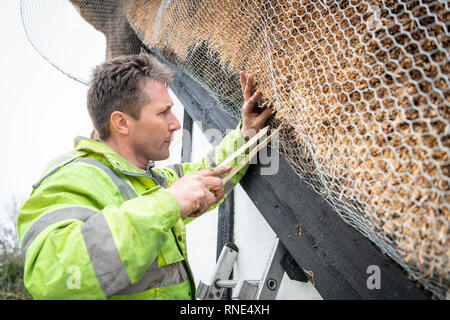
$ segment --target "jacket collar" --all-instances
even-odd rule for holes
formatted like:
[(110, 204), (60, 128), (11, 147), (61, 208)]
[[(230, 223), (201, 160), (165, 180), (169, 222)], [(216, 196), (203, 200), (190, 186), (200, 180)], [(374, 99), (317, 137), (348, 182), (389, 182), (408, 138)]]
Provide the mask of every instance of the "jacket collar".
[(83, 151), (89, 153), (94, 153), (102, 155), (109, 163), (111, 167), (122, 173), (135, 176), (144, 176), (148, 177), (151, 169), (154, 165), (154, 161), (149, 161), (149, 164), (147, 166), (147, 171), (142, 169), (138, 167), (134, 164), (120, 155), (107, 145), (97, 140), (90, 139), (80, 136), (75, 139), (74, 145), (76, 151)]

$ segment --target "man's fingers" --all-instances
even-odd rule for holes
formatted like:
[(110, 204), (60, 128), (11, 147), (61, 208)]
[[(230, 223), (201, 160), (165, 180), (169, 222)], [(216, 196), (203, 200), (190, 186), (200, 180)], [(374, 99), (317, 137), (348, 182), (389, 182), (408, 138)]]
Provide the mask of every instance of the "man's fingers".
[(259, 98), (261, 94), (261, 90), (257, 90), (248, 100), (243, 106), (243, 113), (248, 114), (252, 113), (256, 104), (256, 103)]
[(224, 187), (222, 179), (215, 177), (203, 177), (202, 180), (204, 184), (208, 190), (208, 193), (212, 193), (213, 194), (215, 198), (214, 203), (218, 201), (223, 197), (224, 193)]
[(222, 192), (222, 196), (218, 197), (219, 196), (209, 191), (205, 188), (204, 190), (204, 194), (201, 201), (199, 202), (198, 203), (194, 209), (194, 211), (187, 216), (192, 217), (198, 217), (200, 216), (208, 210), (212, 205), (216, 203), (223, 197), (223, 193)]
[(251, 98), (252, 94), (253, 84), (253, 75), (249, 74), (247, 78), (246, 85), (244, 93), (244, 98), (246, 101)]
[(195, 218), (200, 216), (205, 212), (201, 212), (200, 210), (196, 210), (198, 211), (195, 211), (192, 213), (188, 215), (188, 217)]
[(202, 179), (202, 181), (205, 187), (208, 188), (212, 189), (214, 191), (223, 188), (223, 184), (222, 179), (216, 177), (208, 176), (203, 176)]
[(207, 191), (205, 196), (207, 203), (207, 208), (205, 208), (205, 212), (211, 206), (217, 202), (221, 197), (217, 199), (217, 197), (215, 193), (208, 191)]
[(244, 72), (245, 71), (241, 71), (240, 74), (240, 78), (241, 88), (243, 96), (245, 95), (246, 80), (246, 76)]
[(217, 177), (226, 173), (230, 171), (232, 168), (232, 167), (228, 165), (226, 166), (220, 166), (197, 172), (202, 176), (206, 177), (207, 176), (212, 176)]
[(273, 108), (271, 107), (267, 108), (258, 116), (261, 126), (262, 124), (263, 126), (270, 117), (273, 113)]
[(254, 82), (254, 77), (251, 73), (247, 76), (246, 76), (244, 71), (240, 71), (240, 78), (241, 88), (244, 99), (246, 102), (251, 99), (253, 101), (250, 103), (254, 104), (259, 97), (260, 92), (255, 100), (254, 98), (254, 94), (252, 97), (252, 93)]

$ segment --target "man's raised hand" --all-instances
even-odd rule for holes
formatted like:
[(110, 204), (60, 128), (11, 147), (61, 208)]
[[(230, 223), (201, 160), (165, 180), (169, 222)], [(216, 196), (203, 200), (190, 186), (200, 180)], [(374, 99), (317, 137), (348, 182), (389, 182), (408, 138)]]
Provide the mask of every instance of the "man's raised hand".
[(242, 121), (241, 134), (243, 138), (247, 140), (257, 133), (261, 129), (263, 128), (266, 122), (272, 114), (273, 110), (271, 107), (266, 109), (261, 113), (256, 112), (255, 110), (256, 103), (259, 98), (261, 94), (260, 90), (256, 90), (255, 94), (252, 94), (254, 79), (253, 75), (246, 75), (242, 70), (240, 73), (240, 79), (242, 92), (244, 99), (244, 103), (242, 109)]

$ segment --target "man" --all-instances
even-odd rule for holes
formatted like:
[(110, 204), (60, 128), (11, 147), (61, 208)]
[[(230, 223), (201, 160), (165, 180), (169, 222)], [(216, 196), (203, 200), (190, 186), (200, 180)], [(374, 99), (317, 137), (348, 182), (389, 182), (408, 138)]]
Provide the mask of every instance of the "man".
[(153, 168), (153, 161), (167, 159), (173, 134), (181, 126), (171, 110), (173, 103), (166, 89), (172, 78), (172, 72), (147, 53), (120, 57), (103, 63), (94, 70), (88, 93), (87, 105), (98, 140), (78, 138), (75, 144), (75, 150), (54, 161), (35, 185), (29, 198), (20, 211), (17, 225), (25, 264), (24, 283), (35, 299), (195, 299), (195, 285), (187, 260), (185, 224), (217, 205), (245, 173), (247, 166), (231, 179), (232, 184), (224, 187), (220, 178), (232, 167), (216, 167), (244, 143), (247, 138), (262, 128), (271, 113), (270, 109), (260, 114), (252, 111), (261, 92), (252, 93), (253, 77), (241, 73), (241, 84), (245, 102), (242, 113), (242, 124), (226, 136), (218, 147), (200, 162), (193, 164), (185, 163), (159, 169)]

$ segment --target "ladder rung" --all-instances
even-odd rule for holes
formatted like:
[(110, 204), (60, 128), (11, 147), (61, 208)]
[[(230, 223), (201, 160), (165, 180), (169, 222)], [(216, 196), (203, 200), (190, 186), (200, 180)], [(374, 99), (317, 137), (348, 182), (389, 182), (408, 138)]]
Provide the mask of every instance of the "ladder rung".
[[(234, 288), (238, 285), (240, 281), (236, 280), (218, 280), (215, 282), (215, 286), (219, 288)], [(258, 280), (248, 280), (248, 282), (255, 285), (259, 285), (260, 281)]]

